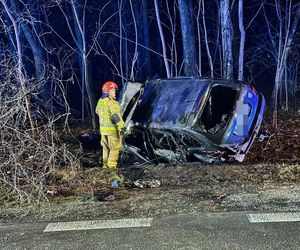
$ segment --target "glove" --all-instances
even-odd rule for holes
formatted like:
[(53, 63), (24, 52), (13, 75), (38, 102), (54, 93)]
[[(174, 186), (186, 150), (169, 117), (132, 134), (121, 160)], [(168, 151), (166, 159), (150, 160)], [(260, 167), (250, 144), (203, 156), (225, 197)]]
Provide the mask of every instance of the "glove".
[(126, 136), (130, 134), (131, 132), (131, 128), (133, 125), (132, 119), (131, 121), (130, 119), (129, 123), (124, 126), (121, 130), (121, 134), (122, 136)]
[(127, 135), (128, 134), (127, 131), (126, 127), (123, 127), (120, 131), (120, 135), (123, 137)]

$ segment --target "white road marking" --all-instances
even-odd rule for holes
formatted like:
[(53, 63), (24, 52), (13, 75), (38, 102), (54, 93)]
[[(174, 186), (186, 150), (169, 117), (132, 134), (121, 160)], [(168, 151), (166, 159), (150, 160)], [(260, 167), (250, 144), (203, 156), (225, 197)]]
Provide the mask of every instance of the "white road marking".
[(288, 213), (267, 213), (249, 214), (247, 216), (248, 218), (251, 223), (257, 223), (276, 222), (295, 222), (300, 221), (300, 212), (290, 212)]
[(43, 232), (67, 231), (80, 230), (104, 229), (121, 228), (145, 227), (150, 227), (152, 222), (153, 218), (134, 218), (130, 219), (125, 219), (107, 220), (103, 220), (83, 221), (65, 222), (49, 223)]

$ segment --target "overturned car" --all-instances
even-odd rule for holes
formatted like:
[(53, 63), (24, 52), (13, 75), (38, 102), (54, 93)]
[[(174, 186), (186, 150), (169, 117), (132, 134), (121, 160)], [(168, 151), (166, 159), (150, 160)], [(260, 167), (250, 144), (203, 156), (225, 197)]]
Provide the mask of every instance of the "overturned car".
[(123, 90), (121, 97), (121, 109), (126, 127), (123, 150), (142, 161), (162, 162), (166, 161), (171, 163), (186, 162), (190, 161), (217, 162), (236, 160), (243, 161), (246, 154), (253, 142), (257, 134), (261, 124), (265, 107), (265, 100), (262, 94), (257, 92), (254, 88), (240, 82), (220, 79), (181, 77), (179, 78), (148, 80), (146, 83), (128, 82)]

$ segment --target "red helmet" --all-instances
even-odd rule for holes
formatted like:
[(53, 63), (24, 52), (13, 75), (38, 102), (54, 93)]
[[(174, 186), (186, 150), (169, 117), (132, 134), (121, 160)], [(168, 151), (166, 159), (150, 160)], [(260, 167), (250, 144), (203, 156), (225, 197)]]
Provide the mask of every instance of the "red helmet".
[(116, 90), (118, 89), (118, 85), (114, 82), (110, 81), (108, 81), (104, 83), (102, 87), (102, 93), (109, 93), (111, 89), (116, 89)]

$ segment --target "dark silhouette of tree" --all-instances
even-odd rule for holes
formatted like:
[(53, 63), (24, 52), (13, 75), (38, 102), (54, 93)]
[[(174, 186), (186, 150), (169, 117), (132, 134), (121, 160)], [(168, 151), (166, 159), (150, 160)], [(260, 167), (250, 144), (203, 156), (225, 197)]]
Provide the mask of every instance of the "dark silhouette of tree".
[(192, 2), (188, 0), (178, 0), (178, 5), (180, 16), (181, 26), (181, 30), (183, 47), (183, 51), (184, 71), (185, 75), (192, 76), (198, 75), (197, 72), (196, 66), (195, 51), (195, 43), (194, 28), (192, 14)]

